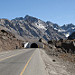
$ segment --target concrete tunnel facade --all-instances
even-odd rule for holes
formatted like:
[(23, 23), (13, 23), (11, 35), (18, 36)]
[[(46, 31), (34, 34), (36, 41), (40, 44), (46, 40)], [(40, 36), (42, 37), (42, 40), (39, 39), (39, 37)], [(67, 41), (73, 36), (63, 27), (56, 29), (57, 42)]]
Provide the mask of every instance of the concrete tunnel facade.
[(39, 42), (26, 42), (28, 43), (24, 43), (24, 48), (43, 48), (44, 47), (43, 43)]

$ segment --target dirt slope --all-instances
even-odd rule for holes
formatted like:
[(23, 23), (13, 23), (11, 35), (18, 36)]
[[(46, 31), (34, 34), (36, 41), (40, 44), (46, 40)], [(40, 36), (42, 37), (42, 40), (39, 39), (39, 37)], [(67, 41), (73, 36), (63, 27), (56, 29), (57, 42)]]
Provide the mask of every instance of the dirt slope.
[(20, 40), (15, 37), (15, 35), (8, 31), (6, 31), (2, 29), (0, 29), (0, 51), (7, 50), (11, 50), (19, 48), (22, 48), (22, 44), (24, 42)]
[(75, 64), (72, 63), (68, 61), (64, 61), (64, 60), (57, 58), (59, 57), (49, 55), (47, 54), (46, 53), (44, 50), (40, 49), (41, 55), (44, 62), (46, 66), (45, 70), (48, 72), (48, 75), (75, 75)]

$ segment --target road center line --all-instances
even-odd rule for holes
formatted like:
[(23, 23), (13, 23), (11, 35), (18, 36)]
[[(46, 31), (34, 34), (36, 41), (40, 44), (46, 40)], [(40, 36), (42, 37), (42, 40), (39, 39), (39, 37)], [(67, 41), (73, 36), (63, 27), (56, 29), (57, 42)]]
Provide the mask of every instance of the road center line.
[(24, 71), (25, 71), (27, 66), (28, 66), (29, 63), (32, 58), (33, 55), (35, 51), (33, 53), (24, 67), (20, 74), (21, 75), (23, 75)]
[(0, 59), (0, 61), (2, 61), (9, 58), (13, 57), (22, 53), (24, 52), (20, 52), (20, 53), (15, 54), (7, 57), (5, 58)]

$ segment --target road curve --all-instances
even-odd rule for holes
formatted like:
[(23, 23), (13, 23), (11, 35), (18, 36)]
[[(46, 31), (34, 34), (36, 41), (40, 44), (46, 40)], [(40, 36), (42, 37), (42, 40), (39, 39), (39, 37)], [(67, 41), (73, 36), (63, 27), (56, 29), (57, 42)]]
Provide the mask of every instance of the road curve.
[(25, 49), (12, 51), (0, 53), (0, 75), (46, 75), (45, 68), (45, 66), (42, 60), (39, 49), (31, 48), (33, 49)]

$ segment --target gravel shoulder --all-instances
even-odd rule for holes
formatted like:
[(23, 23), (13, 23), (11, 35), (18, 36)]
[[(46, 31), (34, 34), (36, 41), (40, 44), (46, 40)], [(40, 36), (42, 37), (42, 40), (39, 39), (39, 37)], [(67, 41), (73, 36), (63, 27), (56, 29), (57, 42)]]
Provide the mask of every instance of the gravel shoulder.
[(45, 64), (46, 68), (45, 69), (48, 73), (48, 75), (75, 75), (75, 64), (67, 61), (62, 60), (62, 59), (55, 56), (51, 56), (46, 53), (45, 50), (41, 49), (40, 50), (41, 56)]

